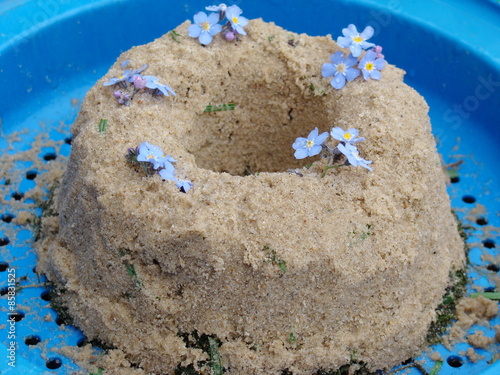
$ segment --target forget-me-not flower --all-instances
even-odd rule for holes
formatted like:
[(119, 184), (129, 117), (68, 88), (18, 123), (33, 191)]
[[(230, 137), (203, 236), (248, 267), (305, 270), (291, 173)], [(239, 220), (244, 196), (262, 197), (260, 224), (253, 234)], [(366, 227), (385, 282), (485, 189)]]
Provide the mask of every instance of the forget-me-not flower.
[(189, 181), (185, 180), (177, 180), (176, 185), (179, 189), (181, 191), (185, 193), (194, 185)]
[[(109, 86), (117, 84), (123, 82), (127, 82), (125, 81), (131, 82), (133, 78), (136, 74), (139, 74), (147, 68), (149, 66), (145, 63), (142, 68), (138, 70), (139, 69), (132, 69), (134, 70), (127, 69), (123, 72), (121, 76), (116, 78), (110, 78), (109, 82), (105, 82), (104, 81), (103, 86)], [(128, 64), (129, 60), (124, 61)], [(122, 65), (123, 67), (123, 62)]]
[(380, 71), (384, 68), (387, 62), (382, 58), (377, 58), (376, 52), (369, 50), (364, 56), (359, 63), (359, 67), (362, 71), (364, 80), (368, 80), (370, 78), (378, 80), (382, 77)]
[(357, 149), (357, 147), (349, 143), (339, 143), (337, 147), (340, 152), (346, 156), (348, 161), (350, 165), (356, 166), (361, 166), (369, 170), (369, 171), (373, 171), (373, 169), (367, 165), (373, 162), (364, 159), (359, 156), (359, 152)]
[(340, 46), (346, 48), (348, 47), (354, 57), (359, 57), (363, 49), (367, 49), (375, 46), (375, 44), (365, 41), (373, 36), (374, 30), (371, 26), (367, 26), (361, 33), (358, 33), (356, 26), (351, 23), (348, 27), (343, 29), (342, 32), (344, 36), (342, 37), (338, 37), (337, 42)]
[(242, 11), (237, 5), (233, 5), (229, 7), (228, 6), (225, 13), (226, 17), (231, 24), (231, 26), (237, 33), (242, 35), (246, 35), (246, 31), (242, 28), (244, 27), (249, 23), (248, 19), (242, 16), (241, 15)]
[(166, 180), (170, 180), (176, 182), (177, 180), (174, 173), (175, 169), (173, 166), (174, 165), (169, 164), (171, 165), (167, 168), (160, 169), (158, 172), (162, 179)]
[(335, 89), (339, 89), (343, 87), (347, 81), (351, 81), (358, 77), (360, 73), (359, 69), (352, 68), (357, 62), (357, 58), (351, 54), (346, 58), (344, 60), (344, 55), (339, 50), (330, 56), (331, 63), (324, 63), (322, 67), (322, 75), (324, 78), (333, 77), (330, 83)]
[(171, 88), (167, 85), (159, 83), (157, 77), (148, 75), (149, 76), (143, 76), (142, 78), (146, 80), (145, 87), (146, 87), (153, 90), (157, 90), (163, 94), (164, 95), (168, 97), (169, 93), (175, 96), (177, 96), (176, 95), (172, 88)]
[(173, 173), (175, 169), (171, 163), (177, 161), (170, 156), (165, 156), (162, 149), (159, 147), (151, 144), (147, 142), (142, 142), (138, 148), (137, 161), (142, 162), (148, 162), (153, 164), (153, 168), (156, 169), (163, 168), (169, 170)]
[(190, 25), (188, 29), (188, 35), (191, 37), (198, 38), (201, 44), (207, 45), (213, 40), (213, 36), (222, 31), (222, 27), (219, 23), (219, 13), (211, 13), (208, 17), (205, 12), (200, 12), (194, 15), (194, 24)]
[(339, 127), (335, 127), (331, 130), (330, 134), (333, 138), (339, 141), (346, 143), (353, 144), (358, 142), (365, 141), (365, 138), (361, 137), (358, 137), (359, 132), (358, 129), (352, 128), (351, 128), (346, 131)]
[(204, 8), (208, 11), (215, 12), (225, 12), (227, 8), (227, 5), (223, 3), (222, 3), (217, 6), (218, 5), (208, 6)]
[(312, 131), (311, 131), (307, 138), (300, 137), (296, 139), (292, 146), (296, 150), (294, 154), (296, 159), (302, 159), (309, 156), (313, 156), (319, 154), (322, 149), (322, 145), (328, 137), (328, 132), (325, 132), (320, 135), (317, 127)]

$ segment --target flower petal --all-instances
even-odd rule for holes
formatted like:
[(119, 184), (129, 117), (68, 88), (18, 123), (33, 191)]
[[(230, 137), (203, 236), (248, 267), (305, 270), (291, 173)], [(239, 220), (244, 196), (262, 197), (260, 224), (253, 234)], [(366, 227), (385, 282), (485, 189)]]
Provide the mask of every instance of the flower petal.
[(370, 50), (371, 51), (367, 51), (362, 60), (369, 61), (374, 61), (376, 58), (376, 53), (374, 51)]
[(344, 62), (347, 67), (353, 67), (358, 61), (357, 57), (354, 57), (351, 52), (347, 57)]
[(243, 28), (238, 24), (234, 24), (233, 26), (236, 31), (240, 34), (242, 35), (246, 35), (247, 34)]
[(238, 21), (239, 25), (243, 27), (247, 25), (249, 21), (248, 20), (248, 19), (242, 16), (241, 15), (238, 19)]
[(211, 13), (207, 18), (207, 19), (210, 24), (210, 25), (214, 25), (218, 23), (220, 19), (219, 17), (219, 13)]
[(195, 38), (199, 37), (200, 34), (202, 30), (202, 27), (197, 24), (193, 24), (188, 27), (188, 35)]
[(342, 31), (343, 35), (347, 37), (351, 37), (357, 35), (358, 33), (356, 26), (353, 24), (349, 24), (347, 28), (342, 29)]
[(374, 65), (377, 70), (381, 70), (385, 67), (386, 63), (386, 61), (385, 60), (381, 58), (377, 58), (374, 62)]
[(351, 81), (358, 77), (360, 75), (360, 71), (357, 69), (353, 68), (350, 68), (346, 71), (345, 75), (348, 81)]
[(302, 159), (307, 157), (308, 155), (308, 149), (306, 148), (300, 148), (302, 149), (298, 149), (294, 154), (295, 158), (298, 159)]
[(342, 74), (336, 74), (332, 79), (330, 83), (335, 89), (340, 89), (345, 86), (346, 80), (345, 76)]
[(305, 147), (307, 142), (307, 139), (302, 137), (298, 137), (294, 143), (293, 143), (292, 147), (296, 150), (300, 149)]
[(342, 128), (338, 127), (335, 127), (331, 129), (330, 134), (334, 139), (341, 141), (345, 140), (344, 139), (343, 137), (345, 132), (344, 131)]
[(370, 74), (370, 76), (372, 79), (379, 80), (381, 77), (382, 76), (380, 71), (376, 70), (373, 70)]
[(322, 151), (322, 147), (319, 145), (314, 145), (314, 146), (308, 149), (308, 156), (313, 156), (317, 155)]
[(335, 53), (331, 55), (330, 59), (333, 64), (335, 65), (343, 61), (344, 59), (344, 55), (342, 52), (338, 51), (335, 52)]
[(209, 32), (204, 31), (203, 33), (202, 31), (199, 37), (199, 40), (201, 44), (206, 45), (210, 44), (210, 43), (213, 39), (212, 34), (211, 36)]
[(334, 75), (336, 71), (332, 63), (324, 63), (322, 67), (322, 75), (325, 79)]
[(346, 48), (347, 46), (348, 48), (351, 43), (352, 42), (350, 38), (346, 37), (338, 37), (337, 42), (340, 46)]
[(366, 26), (364, 30), (360, 34), (361, 37), (366, 40), (372, 37), (374, 33), (374, 31), (373, 27), (369, 26)]
[(206, 14), (207, 13), (202, 12), (198, 12), (198, 13), (194, 15), (193, 19), (195, 24), (200, 24), (206, 22), (208, 18)]
[(312, 140), (316, 138), (317, 137), (319, 132), (317, 126), (316, 128), (312, 130), (309, 134), (307, 138), (308, 140)]
[(320, 145), (324, 142), (325, 142), (329, 135), (329, 133), (327, 132), (325, 132), (316, 137), (315, 142), (316, 145)]
[(366, 50), (366, 49), (370, 48), (375, 47), (375, 44), (373, 43), (368, 42), (364, 41), (360, 43), (361, 48)]
[(169, 170), (165, 169), (161, 169), (159, 172), (160, 176), (164, 179), (167, 180), (177, 181), (174, 174)]
[(360, 45), (358, 44), (351, 44), (349, 47), (349, 48), (351, 52), (354, 57), (357, 57), (361, 55), (362, 49)]
[(214, 24), (216, 25), (212, 25), (209, 31), (210, 35), (214, 36), (215, 35), (222, 31), (222, 26), (219, 24)]

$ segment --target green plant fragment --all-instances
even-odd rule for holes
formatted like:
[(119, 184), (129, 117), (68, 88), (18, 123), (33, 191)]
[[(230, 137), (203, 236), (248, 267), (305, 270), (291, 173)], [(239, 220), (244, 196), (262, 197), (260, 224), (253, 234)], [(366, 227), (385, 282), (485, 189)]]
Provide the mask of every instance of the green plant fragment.
[(477, 292), (475, 293), (471, 293), (470, 296), (472, 298), (476, 298), (480, 296), (492, 300), (496, 300), (496, 301), (500, 300), (500, 292)]
[(107, 127), (108, 121), (107, 119), (101, 119), (99, 125), (99, 132), (105, 132)]
[(439, 372), (443, 364), (443, 362), (442, 360), (438, 360), (433, 367), (430, 372), (429, 375), (437, 375)]

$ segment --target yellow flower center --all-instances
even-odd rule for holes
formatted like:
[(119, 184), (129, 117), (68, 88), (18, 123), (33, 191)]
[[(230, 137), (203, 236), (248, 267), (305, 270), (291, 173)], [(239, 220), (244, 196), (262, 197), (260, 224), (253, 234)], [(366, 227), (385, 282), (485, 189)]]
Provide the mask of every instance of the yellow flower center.
[(232, 19), (233, 23), (238, 24), (238, 18), (236, 17), (232, 17)]
[(344, 139), (349, 140), (352, 138), (352, 134), (348, 132), (347, 131), (344, 135)]
[(201, 25), (202, 29), (206, 31), (210, 29), (210, 23), (207, 21), (203, 22)]
[(374, 68), (374, 64), (372, 62), (368, 62), (365, 66), (365, 69), (369, 71), (373, 70)]
[(353, 39), (354, 42), (359, 43), (363, 42), (364, 39), (361, 36), (357, 35), (359, 36), (355, 36)]
[(337, 66), (337, 72), (342, 73), (344, 73), (346, 71), (346, 67), (344, 63), (339, 63)]
[(315, 144), (313, 140), (308, 140), (306, 144), (306, 147), (309, 148), (313, 147)]
[(147, 158), (148, 159), (154, 159), (156, 158), (152, 155), (148, 155)]

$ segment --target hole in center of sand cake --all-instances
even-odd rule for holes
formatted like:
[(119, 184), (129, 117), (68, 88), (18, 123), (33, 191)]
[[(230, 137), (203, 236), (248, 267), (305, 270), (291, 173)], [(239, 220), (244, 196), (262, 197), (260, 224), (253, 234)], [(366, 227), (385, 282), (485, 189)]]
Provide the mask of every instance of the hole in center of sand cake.
[[(307, 95), (310, 89), (301, 82), (297, 83), (296, 73), (287, 73), (287, 67), (277, 57), (274, 61), (261, 60), (260, 63), (255, 62), (256, 67), (242, 70), (235, 74), (227, 72), (216, 81), (206, 85), (208, 91), (212, 87), (224, 87), (224, 95), (217, 99), (210, 99), (209, 103), (235, 103), (234, 109), (204, 113), (193, 120), (190, 135), (183, 140), (187, 148), (194, 156), (198, 167), (218, 172), (224, 172), (240, 176), (252, 175), (258, 172), (284, 172), (292, 168), (298, 168), (317, 160), (319, 156), (302, 160), (296, 160), (292, 146), (297, 137), (305, 137), (317, 126), (320, 132), (328, 131), (332, 126), (328, 114), (335, 113), (333, 100), (328, 102), (319, 97)], [(266, 79), (269, 75), (277, 78), (272, 80)], [(266, 75), (262, 75), (262, 69), (266, 70)], [(264, 67), (261, 61), (266, 61)], [(252, 63), (245, 66), (251, 67)]]

